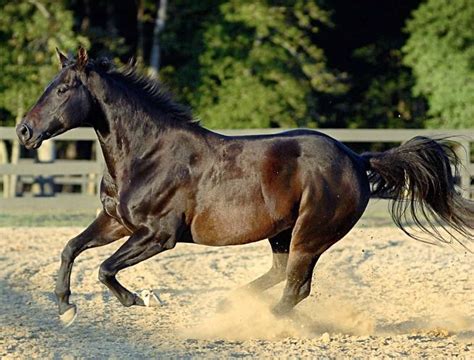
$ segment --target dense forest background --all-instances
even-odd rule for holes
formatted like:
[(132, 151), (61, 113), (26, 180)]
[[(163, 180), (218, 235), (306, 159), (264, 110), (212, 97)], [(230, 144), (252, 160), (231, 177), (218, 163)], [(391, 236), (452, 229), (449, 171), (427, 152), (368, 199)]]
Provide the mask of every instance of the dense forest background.
[(159, 0), (112, 1), (96, 0), (34, 0), (12, 1), (0, 0), (0, 125), (15, 125), (58, 70), (55, 47), (73, 55), (79, 44), (88, 48), (92, 57), (112, 57), (119, 65), (134, 57), (143, 71), (158, 77), (174, 93), (178, 100), (190, 106), (203, 125), (212, 128), (315, 127), (386, 128), (408, 128), (431, 127), (460, 128), (474, 127), (474, 1), (470, 0), (363, 0), (359, 1), (339, 0), (290, 1), (280, 0)]

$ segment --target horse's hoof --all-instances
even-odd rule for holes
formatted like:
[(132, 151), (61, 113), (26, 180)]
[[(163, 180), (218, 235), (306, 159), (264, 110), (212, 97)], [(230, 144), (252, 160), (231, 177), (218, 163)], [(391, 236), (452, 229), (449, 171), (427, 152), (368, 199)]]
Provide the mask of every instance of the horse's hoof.
[(282, 317), (289, 316), (293, 309), (292, 307), (288, 307), (287, 305), (283, 304), (278, 304), (272, 308), (271, 311), (274, 316), (278, 317)]
[(63, 314), (60, 314), (60, 320), (64, 327), (66, 327), (66, 328), (72, 324), (76, 318), (77, 314), (77, 309), (75, 305), (71, 305)]
[(163, 305), (163, 301), (159, 298), (159, 296), (155, 294), (152, 290), (143, 290), (139, 296), (138, 294), (138, 299), (136, 300), (142, 300), (137, 304), (143, 306), (150, 307), (154, 307), (159, 305)]

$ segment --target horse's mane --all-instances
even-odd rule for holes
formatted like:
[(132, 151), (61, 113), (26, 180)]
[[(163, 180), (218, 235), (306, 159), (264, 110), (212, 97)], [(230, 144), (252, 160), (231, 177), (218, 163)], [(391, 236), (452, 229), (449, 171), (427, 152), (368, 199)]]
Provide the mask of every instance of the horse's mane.
[(137, 105), (141, 105), (155, 112), (157, 116), (152, 118), (155, 119), (163, 120), (172, 125), (183, 124), (190, 124), (199, 126), (199, 121), (194, 118), (189, 108), (175, 101), (172, 96), (158, 80), (140, 73), (134, 65), (130, 64), (118, 69), (103, 61), (94, 62), (94, 69), (105, 78), (112, 80), (111, 86), (119, 87), (121, 91), (125, 91), (128, 99)]

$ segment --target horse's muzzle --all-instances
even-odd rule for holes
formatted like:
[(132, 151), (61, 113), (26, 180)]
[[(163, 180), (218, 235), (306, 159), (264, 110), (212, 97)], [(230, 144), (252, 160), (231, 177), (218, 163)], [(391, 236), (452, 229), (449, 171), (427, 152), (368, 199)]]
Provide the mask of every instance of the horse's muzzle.
[(18, 137), (22, 143), (23, 144), (24, 144), (29, 140), (31, 139), (33, 132), (29, 126), (25, 124), (19, 124), (16, 128), (16, 132)]
[(20, 141), (26, 148), (31, 149), (36, 149), (40, 147), (44, 138), (44, 137), (43, 133), (41, 133), (37, 136), (33, 138), (34, 131), (27, 124), (23, 123), (19, 124), (16, 128), (16, 132), (18, 137)]

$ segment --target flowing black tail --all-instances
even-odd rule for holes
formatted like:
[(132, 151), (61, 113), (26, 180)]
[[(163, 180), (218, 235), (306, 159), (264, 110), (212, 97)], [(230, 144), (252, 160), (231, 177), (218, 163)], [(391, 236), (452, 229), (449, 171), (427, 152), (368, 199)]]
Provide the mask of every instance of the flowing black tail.
[(463, 240), (474, 240), (474, 202), (466, 199), (457, 193), (454, 184), (454, 178), (451, 168), (452, 163), (456, 170), (459, 163), (457, 156), (447, 144), (424, 137), (415, 137), (399, 147), (380, 153), (366, 153), (361, 155), (367, 162), (369, 174), (369, 180), (372, 186), (372, 196), (391, 199), (391, 215), (396, 225), (412, 238), (430, 243), (435, 243), (431, 240), (413, 233), (411, 223), (417, 228), (440, 242), (449, 243), (455, 241), (464, 246)]

